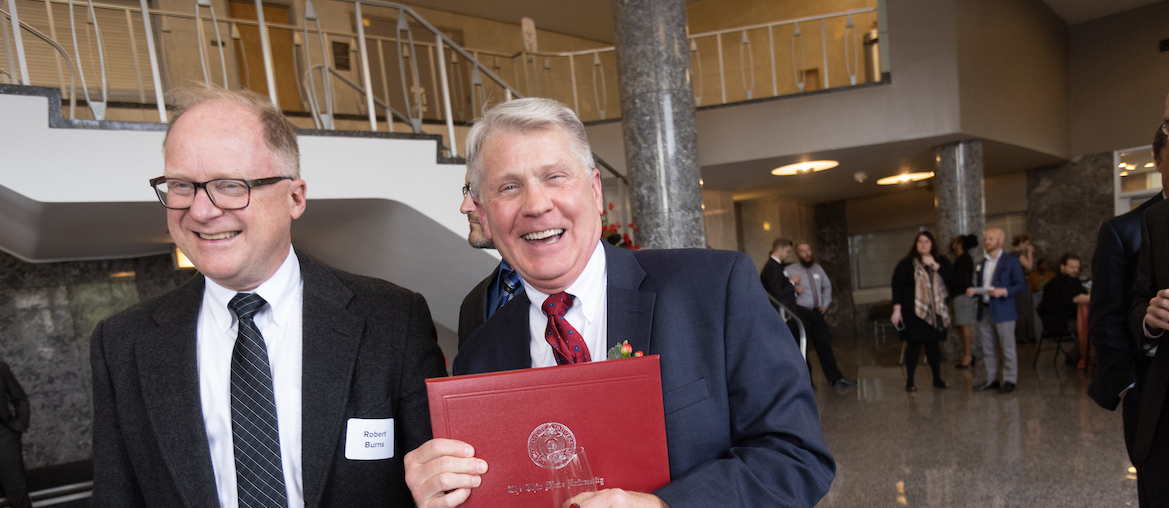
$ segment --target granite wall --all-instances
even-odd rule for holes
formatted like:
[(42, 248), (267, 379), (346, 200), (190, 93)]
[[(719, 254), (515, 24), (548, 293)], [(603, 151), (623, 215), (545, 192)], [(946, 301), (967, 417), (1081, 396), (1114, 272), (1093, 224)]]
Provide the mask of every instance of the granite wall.
[(851, 263), (849, 250), (845, 201), (839, 201), (816, 205), (814, 214), (816, 231), (816, 243), (814, 255), (828, 275), (832, 283), (833, 297), (831, 306), (825, 316), (834, 337), (850, 337), (856, 334), (856, 310), (852, 297)]
[(1026, 175), (1028, 208), (1027, 232), (1036, 248), (1036, 259), (1048, 258), (1053, 269), (1058, 269), (1058, 258), (1065, 252), (1077, 253), (1083, 260), (1082, 277), (1091, 277), (1090, 269), (1098, 231), (1102, 222), (1114, 216), (1114, 195), (1112, 171), (1113, 156), (1111, 152), (1083, 156), (1079, 160), (1055, 166), (1028, 170)]
[(9, 363), (15, 376), (29, 395), (32, 415), (30, 428), (24, 436), (24, 455), (27, 467), (33, 468), (89, 459), (91, 455), (92, 399), (89, 347), (90, 334), (99, 321), (143, 299), (162, 294), (190, 278), (194, 271), (175, 271), (170, 257), (165, 255), (133, 259), (32, 264), (0, 252), (0, 358)]

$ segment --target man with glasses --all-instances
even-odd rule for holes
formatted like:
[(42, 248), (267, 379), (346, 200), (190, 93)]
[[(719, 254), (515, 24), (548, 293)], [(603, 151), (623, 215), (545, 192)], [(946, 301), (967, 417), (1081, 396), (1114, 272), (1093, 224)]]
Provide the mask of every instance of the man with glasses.
[[(468, 293), (462, 303), (460, 309), (458, 333), (458, 345), (460, 349), (468, 337), (499, 309), (517, 294), (523, 291), (523, 282), (518, 273), (502, 260), (495, 270)], [(469, 224), (468, 242), (473, 247), (479, 249), (496, 249), (495, 244), (485, 233), (470, 193), (469, 172), (465, 178), (465, 184), (462, 188), (463, 199), (459, 211), (467, 216)]]
[[(1137, 472), (1137, 488), (1141, 508), (1169, 506), (1169, 485), (1164, 480), (1169, 474), (1169, 406), (1166, 402), (1166, 386), (1169, 382), (1169, 348), (1156, 347), (1163, 340), (1169, 314), (1169, 278), (1164, 273), (1169, 254), (1169, 205), (1165, 204), (1162, 192), (1132, 211), (1105, 222), (1101, 228), (1093, 263), (1093, 287), (1089, 307), (1090, 338), (1096, 347), (1100, 366), (1088, 393), (1104, 408), (1112, 410), (1122, 403), (1126, 447)], [(1169, 176), (1169, 97), (1166, 97), (1165, 121), (1156, 131), (1153, 144), (1154, 162), (1163, 179)]]
[(252, 93), (200, 89), (181, 99), (164, 140), (164, 176), (149, 181), (166, 211), (171, 238), (201, 273), (190, 282), (163, 296), (139, 304), (97, 325), (91, 347), (94, 394), (94, 506), (151, 506), (295, 507), (312, 506), (404, 506), (412, 501), (403, 479), (402, 456), (431, 437), (424, 379), (446, 374), (427, 305), (422, 296), (384, 281), (352, 275), (326, 266), (291, 247), (291, 223), (306, 209), (306, 183), (299, 178), (299, 154), (294, 129), (268, 99)]

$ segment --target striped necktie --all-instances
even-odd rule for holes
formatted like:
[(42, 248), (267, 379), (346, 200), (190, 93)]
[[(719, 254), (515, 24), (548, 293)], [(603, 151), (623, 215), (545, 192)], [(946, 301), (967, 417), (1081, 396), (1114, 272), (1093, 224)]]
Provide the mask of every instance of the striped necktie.
[(257, 294), (238, 293), (227, 305), (238, 317), (238, 332), (231, 363), (231, 407), (238, 503), (241, 508), (265, 508), (288, 507), (282, 463), (272, 376), (264, 340), (252, 317), (268, 303)]
[(508, 270), (503, 274), (502, 281), (502, 289), (497, 309), (503, 307), (516, 293), (522, 287), (521, 278), (515, 270)]

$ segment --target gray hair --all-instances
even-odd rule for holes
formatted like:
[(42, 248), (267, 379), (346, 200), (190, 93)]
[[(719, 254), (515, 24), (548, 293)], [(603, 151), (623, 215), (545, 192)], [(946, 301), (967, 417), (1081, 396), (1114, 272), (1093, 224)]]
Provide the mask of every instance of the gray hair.
[(523, 133), (556, 127), (562, 128), (569, 136), (572, 155), (579, 160), (585, 171), (592, 169), (596, 166), (583, 124), (572, 110), (558, 101), (542, 98), (523, 98), (502, 103), (485, 112), (484, 117), (475, 123), (470, 130), (466, 139), (466, 156), (468, 172), (470, 176), (470, 190), (475, 197), (479, 196), (479, 183), (482, 173), (481, 151), (490, 134), (499, 131), (507, 131)]
[(299, 179), (299, 151), (295, 128), (269, 98), (247, 90), (236, 91), (217, 88), (194, 87), (176, 90), (170, 93), (175, 106), (173, 115), (168, 125), (163, 144), (164, 153), (171, 130), (180, 117), (188, 111), (201, 104), (214, 101), (224, 101), (239, 105), (256, 115), (262, 126), (264, 141), (275, 159), (281, 175)]

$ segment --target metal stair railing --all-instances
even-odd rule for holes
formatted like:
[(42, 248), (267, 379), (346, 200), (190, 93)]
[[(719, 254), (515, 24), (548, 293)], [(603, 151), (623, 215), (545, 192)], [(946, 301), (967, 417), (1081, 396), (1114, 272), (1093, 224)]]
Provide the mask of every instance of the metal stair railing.
[[(75, 118), (75, 111), (76, 100), (75, 96), (76, 80), (76, 72), (72, 61), (67, 54), (66, 50), (48, 36), (38, 30), (15, 18), (6, 10), (0, 8), (0, 14), (9, 19), (16, 25), (30, 33), (53, 47), (65, 60), (68, 65), (70, 76), (70, 87), (69, 100), (70, 120)], [(22, 71), (21, 83), (28, 86), (27, 68)], [(11, 72), (3, 71), (11, 78), (15, 78)], [(22, 55), (20, 61), (24, 61)]]
[(786, 323), (793, 319), (797, 325), (799, 333), (798, 341), (801, 354), (806, 359), (807, 355), (806, 351), (807, 339), (807, 335), (805, 326), (801, 319), (791, 310), (770, 294), (767, 294), (769, 300), (776, 308), (779, 313), (782, 320)]

